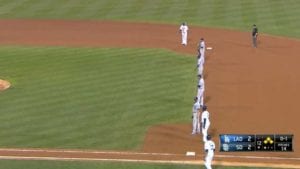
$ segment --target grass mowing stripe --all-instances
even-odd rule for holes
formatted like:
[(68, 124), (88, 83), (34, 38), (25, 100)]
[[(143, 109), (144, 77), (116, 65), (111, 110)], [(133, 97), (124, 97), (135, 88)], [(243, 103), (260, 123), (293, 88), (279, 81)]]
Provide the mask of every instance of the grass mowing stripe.
[[(69, 10), (73, 10), (71, 9), (75, 7), (73, 5), (72, 7), (72, 2), (76, 2), (77, 1), (67, 0), (63, 0), (59, 3), (54, 2), (56, 1), (52, 1), (52, 4), (49, 6), (51, 6), (50, 10), (46, 8), (47, 13), (52, 17), (50, 18), (54, 18), (58, 19), (59, 18), (64, 19), (68, 16), (66, 15)], [(31, 17), (35, 17), (37, 15), (33, 14), (32, 15)], [(38, 17), (38, 18), (42, 18), (42, 15), (41, 15), (39, 16)]]
[[(184, 10), (184, 5), (188, 2), (186, 1), (174, 0), (172, 1), (168, 1), (169, 7), (166, 8), (168, 8), (168, 12), (166, 16), (167, 16), (167, 20), (171, 20), (171, 18), (178, 18), (181, 22), (185, 20), (182, 20), (182, 13)], [(158, 15), (155, 16), (158, 18), (160, 18), (160, 16)]]
[(68, 7), (67, 7), (65, 12), (64, 12), (66, 16), (71, 15), (77, 17), (75, 18), (80, 18), (80, 16), (82, 12), (88, 3), (88, 1), (75, 1), (73, 0), (68, 2)]
[(214, 1), (213, 6), (213, 22), (217, 22), (217, 23), (221, 22), (225, 22), (224, 21), (226, 6), (227, 2), (224, 1), (214, 0), (213, 3)]
[[(117, 162), (119, 163), (111, 162), (98, 162), (92, 161), (94, 162), (80, 161), (82, 162), (74, 161), (45, 161), (39, 160), (41, 161), (17, 160), (0, 160), (0, 169), (4, 169), (8, 168), (13, 169), (18, 169), (23, 167), (24, 165), (28, 169), (35, 169), (46, 168), (44, 169), (53, 168), (61, 168), (84, 169), (112, 169), (116, 168), (121, 169), (130, 169), (134, 168), (145, 169), (203, 169), (206, 167), (202, 166), (195, 165), (165, 164), (155, 164), (137, 163), (133, 163)], [(218, 166), (214, 166), (214, 168), (219, 169), (250, 169), (249, 167), (238, 167)], [(260, 168), (258, 167), (251, 167), (251, 169), (270, 169), (269, 167)]]
[[(252, 25), (257, 22), (257, 15), (256, 8), (254, 4), (256, 2), (248, 1), (241, 1), (239, 6), (241, 7), (240, 10), (241, 14), (237, 15), (242, 17), (242, 21), (244, 21), (241, 23), (247, 23), (249, 26)], [(242, 22), (237, 22), (240, 23)]]
[[(158, 7), (164, 7), (159, 5), (161, 5), (161, 3), (156, 3), (159, 1), (155, 1), (155, 0), (153, 1), (145, 1), (143, 2), (143, 6), (141, 6), (141, 11), (140, 9), (136, 15), (137, 17), (136, 18), (132, 18), (133, 20), (137, 20), (141, 19), (145, 20), (145, 21), (150, 19), (151, 18), (156, 16), (155, 12), (158, 10), (158, 11), (162, 11), (158, 9), (160, 8)], [(166, 2), (165, 0), (164, 3), (168, 4), (167, 0)]]
[[(28, 15), (31, 16), (31, 12), (30, 10), (28, 14), (28, 8), (31, 8), (27, 5), (29, 4), (33, 4), (34, 5), (36, 0), (23, 0), (21, 1), (12, 1), (13, 3), (9, 11), (9, 13), (7, 12), (6, 14), (10, 16), (8, 17), (15, 17), (17, 15), (24, 17), (24, 15), (30, 14)], [(14, 12), (17, 11), (19, 12)]]
[[(132, 2), (134, 1), (118, 1), (118, 3), (114, 5), (114, 6), (109, 12), (107, 15), (110, 16), (111, 16), (111, 15), (116, 17), (122, 20), (124, 18), (133, 17), (135, 16), (131, 16), (129, 15), (134, 15), (134, 12), (131, 10), (135, 8), (134, 6), (137, 5)], [(138, 3), (139, 5), (141, 4), (139, 3)]]
[[(28, 0), (27, 2), (22, 4), (23, 5), (20, 5), (15, 9), (14, 10), (20, 11), (19, 15), (21, 15), (23, 17), (29, 17), (33, 15), (39, 15), (37, 14), (44, 12), (40, 9), (46, 8), (45, 7), (50, 4), (50, 1), (48, 0), (41, 1), (39, 0)], [(30, 6), (26, 5), (29, 3), (33, 5)]]
[[(77, 16), (81, 19), (93, 19), (97, 18), (97, 15), (101, 15), (102, 16), (106, 13), (108, 8), (107, 7), (108, 4), (112, 3), (112, 1), (102, 1), (86, 0), (86, 4), (83, 5), (84, 7)], [(101, 9), (100, 9), (96, 7), (101, 7)]]
[(184, 8), (184, 12), (181, 16), (182, 20), (185, 20), (189, 22), (190, 23), (196, 22), (198, 21), (193, 18), (195, 18), (194, 16), (200, 17), (199, 18), (200, 22), (203, 18), (204, 20), (204, 15), (203, 15), (200, 13), (199, 12), (205, 13), (203, 11), (199, 10), (199, 6), (207, 4), (205, 3), (201, 3), (201, 1), (187, 1)]
[[(2, 93), (0, 100), (0, 120), (7, 120), (11, 123), (0, 123), (0, 138), (0, 147), (38, 147), (61, 148), (90, 148), (113, 149), (133, 149), (138, 148), (147, 127), (154, 124), (189, 120), (185, 115), (190, 109), (193, 93), (186, 91), (192, 91), (194, 86), (191, 82), (194, 78), (195, 72), (193, 71), (194, 59), (190, 57), (185, 57), (165, 50), (143, 49), (133, 49), (59, 48), (52, 47), (46, 48), (26, 48), (2, 47), (0, 51), (0, 66), (6, 70), (5, 75), (10, 80), (14, 82), (12, 88)], [(123, 141), (129, 134), (136, 139)], [(172, 109), (175, 105), (179, 107), (174, 116)], [(123, 128), (131, 128), (124, 132)], [(189, 98), (188, 102), (183, 98)], [(110, 140), (121, 140), (114, 142)], [(8, 66), (13, 64), (14, 67)]]
[(0, 10), (0, 14), (5, 16), (9, 14), (9, 15), (13, 13), (14, 13), (15, 9), (19, 6), (23, 4), (25, 4), (23, 3), (27, 1), (22, 0), (24, 1), (7, 1), (9, 2), (5, 1), (3, 2), (1, 1), (2, 6), (0, 6), (1, 12)]
[[(114, 6), (117, 6), (119, 2), (117, 1), (104, 1), (105, 3), (101, 9), (101, 10), (98, 9), (100, 13), (97, 13), (97, 15), (101, 14), (99, 15), (103, 16), (103, 19), (111, 19), (110, 15), (112, 10), (116, 7)], [(116, 15), (115, 12), (112, 16)]]
[(245, 0), (243, 1), (229, 0), (224, 1), (220, 0), (209, 1), (191, 0), (187, 1), (169, 0), (162, 1), (158, 0), (88, 0), (84, 1), (74, 0), (23, 0), (13, 1), (1, 0), (0, 15), (1, 18), (23, 18), (68, 19), (88, 19), (111, 20), (121, 20), (158, 22), (178, 24), (186, 20), (189, 25), (200, 25), (212, 27), (221, 27), (246, 31), (250, 31), (253, 23), (259, 24), (260, 32), (275, 34), (280, 35), (285, 35), (300, 38), (299, 28), (300, 26), (299, 17), (299, 13), (300, 2), (293, 0)]

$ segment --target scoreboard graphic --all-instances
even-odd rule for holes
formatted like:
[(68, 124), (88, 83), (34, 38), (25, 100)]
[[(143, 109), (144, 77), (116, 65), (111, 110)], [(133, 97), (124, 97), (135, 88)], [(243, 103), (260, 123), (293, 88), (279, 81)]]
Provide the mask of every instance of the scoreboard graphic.
[(253, 135), (231, 134), (222, 134), (219, 136), (220, 142), (220, 151), (223, 152), (229, 152), (250, 151), (260, 151), (289, 152), (293, 151), (293, 135), (289, 134), (273, 134), (257, 135)]

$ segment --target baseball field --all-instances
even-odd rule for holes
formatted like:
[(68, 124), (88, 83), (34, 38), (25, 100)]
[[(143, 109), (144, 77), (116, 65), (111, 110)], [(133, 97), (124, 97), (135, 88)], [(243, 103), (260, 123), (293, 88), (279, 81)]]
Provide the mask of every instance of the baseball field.
[[(300, 131), (298, 107), (300, 76), (299, 62), (300, 32), (299, 12), (300, 0), (246, 0), (242, 1), (234, 0), (215, 1), (193, 0), (180, 1), (176, 0), (0, 0), (0, 79), (9, 81), (11, 85), (8, 89), (0, 91), (0, 168), (76, 168), (139, 168), (146, 169), (151, 168), (164, 169), (175, 168), (186, 169), (203, 168), (203, 146), (200, 136), (191, 136), (191, 111), (196, 90), (196, 51), (199, 38), (204, 37), (208, 46), (214, 48), (207, 51), (204, 75), (206, 84), (205, 101), (209, 108), (212, 122), (210, 132), (218, 147), (218, 135), (222, 133), (261, 134), (294, 134), (294, 151), (289, 153), (220, 153), (217, 148), (214, 160), (214, 168), (238, 169), (251, 168), (300, 168), (300, 154), (299, 139)], [(181, 22), (187, 22), (190, 28), (187, 47), (181, 46), (178, 30)], [(251, 48), (251, 27), (255, 22), (259, 30), (258, 48)], [(187, 151), (195, 151), (197, 156), (191, 157), (184, 156)]]

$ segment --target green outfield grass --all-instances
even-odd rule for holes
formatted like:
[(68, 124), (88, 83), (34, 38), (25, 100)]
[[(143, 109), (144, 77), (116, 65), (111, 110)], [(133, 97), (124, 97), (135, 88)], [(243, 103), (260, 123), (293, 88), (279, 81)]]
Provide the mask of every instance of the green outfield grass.
[[(17, 169), (24, 168), (25, 165), (27, 169), (42, 169), (40, 168), (47, 169), (69, 168), (72, 169), (205, 169), (205, 167), (204, 166), (200, 167), (197, 165), (182, 165), (160, 164), (155, 164), (133, 163), (123, 163), (101, 162), (76, 162), (48, 161), (26, 161), (6, 160), (0, 160), (0, 169)], [(213, 166), (214, 169), (272, 169), (267, 167), (266, 168), (248, 167), (231, 167), (217, 166)]]
[(162, 123), (190, 122), (190, 117), (193, 97), (195, 93), (196, 75), (194, 71), (195, 61), (192, 57), (187, 57), (164, 50), (144, 49), (104, 49), (82, 48), (33, 48), (11, 47), (0, 47), (0, 55), (1, 79), (7, 79), (12, 82), (12, 88), (0, 93), (0, 147), (29, 147), (62, 148), (107, 149), (137, 149), (142, 142), (146, 129), (150, 126)]
[(158, 22), (178, 24), (185, 20), (190, 24), (195, 25), (199, 25), (211, 27), (219, 27), (233, 29), (237, 29), (245, 31), (250, 31), (253, 23), (257, 24), (261, 32), (272, 34), (281, 35), (300, 38), (300, 9), (300, 4), (299, 0), (216, 0), (212, 1), (208, 0), (0, 0), (0, 18), (17, 18), (60, 19), (68, 19), (123, 20), (147, 22)]

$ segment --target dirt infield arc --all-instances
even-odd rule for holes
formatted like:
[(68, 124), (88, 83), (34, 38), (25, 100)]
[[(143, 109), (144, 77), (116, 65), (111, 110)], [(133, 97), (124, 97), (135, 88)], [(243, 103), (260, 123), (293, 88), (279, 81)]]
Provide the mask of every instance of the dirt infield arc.
[[(276, 164), (293, 164), (295, 168), (300, 168), (300, 157), (299, 136), (300, 132), (299, 125), (298, 100), (300, 93), (298, 87), (300, 83), (300, 73), (298, 64), (300, 60), (298, 54), (300, 50), (300, 41), (291, 39), (260, 34), (257, 49), (251, 47), (251, 38), (247, 32), (242, 32), (226, 30), (196, 27), (191, 26), (189, 35), (188, 46), (184, 47), (180, 45), (180, 37), (178, 33), (178, 26), (161, 24), (89, 21), (27, 20), (0, 20), (0, 45), (56, 46), (89, 47), (124, 47), (147, 48), (164, 48), (177, 52), (195, 55), (197, 43), (200, 37), (205, 37), (208, 46), (213, 46), (213, 50), (207, 51), (205, 70), (206, 90), (205, 100), (211, 113), (212, 122), (210, 131), (214, 136), (216, 143), (218, 134), (223, 133), (245, 133), (254, 134), (285, 133), (294, 134), (294, 152), (290, 153), (216, 153), (216, 160), (220, 165), (228, 161), (232, 162), (263, 163)], [(190, 135), (191, 124), (169, 124), (150, 127), (143, 146), (139, 152), (130, 154), (130, 156), (120, 157), (120, 153), (104, 153), (94, 159), (135, 159), (148, 160), (162, 159), (166, 161), (176, 161), (186, 162), (202, 160), (202, 145), (199, 137), (194, 137)], [(65, 152), (57, 151), (44, 153), (40, 151), (21, 151), (14, 149), (10, 151), (2, 149), (0, 155), (3, 159), (22, 157), (54, 157), (58, 158), (63, 157)], [(198, 155), (192, 159), (184, 156), (186, 151), (195, 151)], [(68, 154), (68, 157), (85, 158), (84, 152), (75, 154)], [(140, 154), (145, 152), (145, 156)]]
[(0, 79), (0, 91), (3, 91), (7, 89), (11, 86), (10, 82), (9, 82), (5, 80)]

